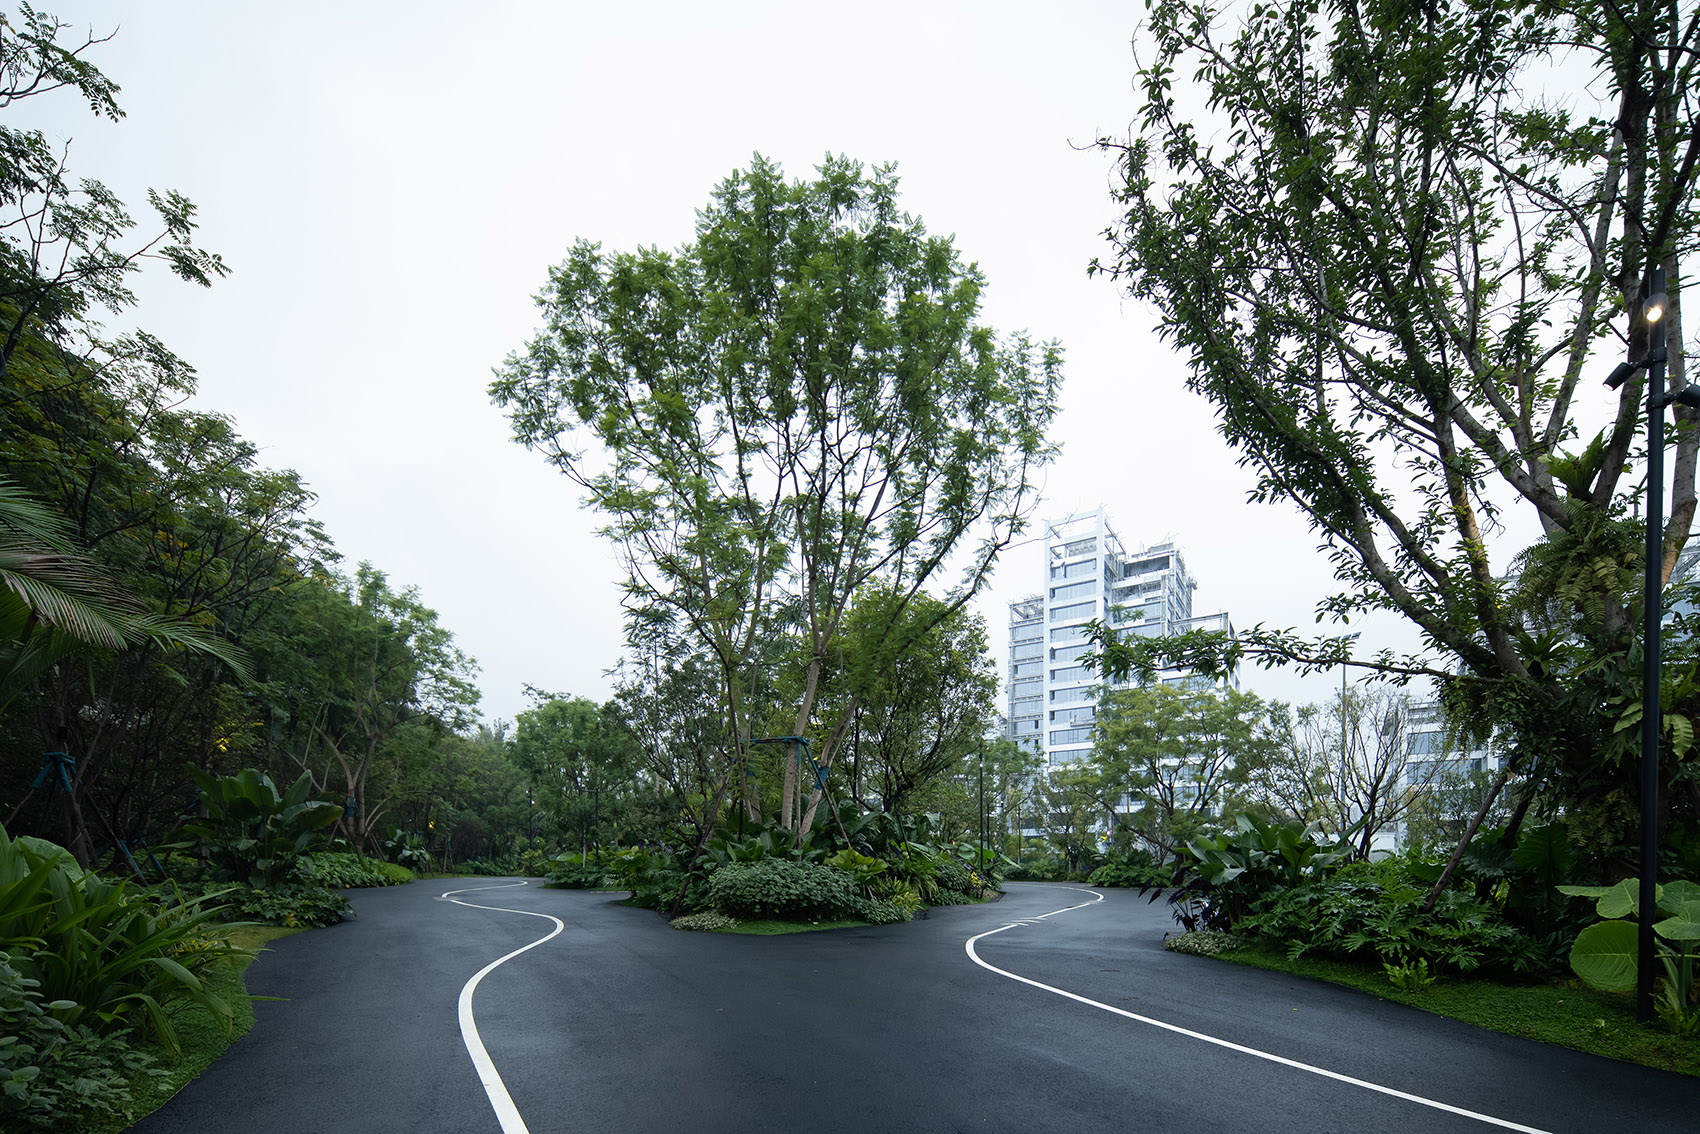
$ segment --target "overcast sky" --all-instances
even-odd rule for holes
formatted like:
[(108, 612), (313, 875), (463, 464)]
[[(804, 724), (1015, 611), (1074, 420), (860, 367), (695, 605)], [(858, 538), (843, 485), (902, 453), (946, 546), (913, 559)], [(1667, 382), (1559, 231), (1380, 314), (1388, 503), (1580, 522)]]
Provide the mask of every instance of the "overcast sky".
[[(495, 3), (150, 3), (62, 3), (61, 18), (116, 38), (89, 55), (121, 87), (122, 123), (98, 123), (73, 101), (24, 103), (13, 115), (71, 143), (72, 173), (100, 178), (143, 212), (147, 186), (178, 189), (199, 204), (203, 244), (224, 256), (233, 274), (206, 291), (150, 271), (135, 319), (200, 370), (199, 408), (231, 415), (270, 466), (296, 468), (319, 495), (316, 513), (351, 565), (365, 558), (419, 594), (480, 664), (486, 719), (511, 718), (525, 706), (522, 684), (602, 699), (621, 648), (617, 562), (569, 483), (515, 443), (486, 392), (492, 369), (538, 325), (531, 297), (577, 236), (617, 249), (683, 243), (715, 184), (759, 151), (804, 177), (827, 151), (900, 167), (903, 205), (981, 266), (989, 281), (982, 321), (1064, 343), (1066, 375), (1041, 517), (1105, 505), (1126, 544), (1176, 540), (1198, 582), (1196, 613), (1227, 609), (1237, 625), (1313, 626), (1316, 603), (1335, 588), (1326, 562), (1295, 510), (1245, 503), (1251, 482), (1214, 431), (1211, 407), (1184, 390), (1184, 365), (1152, 334), (1152, 314), (1085, 272), (1114, 216), (1108, 158), (1084, 147), (1099, 135), (1124, 133), (1134, 113), (1131, 42), (1140, 5), (1125, 3)], [(1005, 603), (1042, 586), (1037, 547), (1011, 552), (980, 604), (1000, 659), (1007, 640)], [(1322, 700), (1337, 683), (1248, 670), (1244, 687), (1281, 698)], [(1409, 648), (1411, 629), (1391, 620), (1362, 624), (1367, 647)]]

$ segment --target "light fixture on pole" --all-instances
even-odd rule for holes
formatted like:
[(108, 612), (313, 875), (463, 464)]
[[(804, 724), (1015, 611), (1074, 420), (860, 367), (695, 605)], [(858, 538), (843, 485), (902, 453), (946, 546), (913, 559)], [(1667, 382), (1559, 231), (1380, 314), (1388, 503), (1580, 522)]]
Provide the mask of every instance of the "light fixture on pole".
[(1648, 351), (1640, 361), (1619, 363), (1605, 383), (1614, 389), (1622, 386), (1638, 369), (1647, 369), (1648, 467), (1647, 471), (1642, 674), (1641, 846), (1637, 962), (1637, 1017), (1642, 1023), (1653, 1019), (1653, 989), (1655, 949), (1653, 926), (1656, 916), (1658, 837), (1657, 833), (1659, 753), (1663, 559), (1664, 410), (1674, 402), (1700, 409), (1700, 387), (1690, 384), (1672, 394), (1664, 390), (1665, 366), (1668, 359), (1665, 315), (1669, 305), (1665, 265), (1653, 263), (1641, 292), (1640, 315), (1648, 327)]

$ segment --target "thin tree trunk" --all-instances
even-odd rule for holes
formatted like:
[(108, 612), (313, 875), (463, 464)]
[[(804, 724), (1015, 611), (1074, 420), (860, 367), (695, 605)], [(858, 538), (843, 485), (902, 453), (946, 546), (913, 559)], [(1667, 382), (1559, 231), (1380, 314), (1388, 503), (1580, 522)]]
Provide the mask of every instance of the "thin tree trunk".
[(1476, 833), (1511, 774), (1511, 765), (1508, 761), (1495, 779), (1488, 794), (1427, 897), (1422, 907), (1422, 913), (1431, 912), (1441, 892), (1449, 880), (1469, 843)]

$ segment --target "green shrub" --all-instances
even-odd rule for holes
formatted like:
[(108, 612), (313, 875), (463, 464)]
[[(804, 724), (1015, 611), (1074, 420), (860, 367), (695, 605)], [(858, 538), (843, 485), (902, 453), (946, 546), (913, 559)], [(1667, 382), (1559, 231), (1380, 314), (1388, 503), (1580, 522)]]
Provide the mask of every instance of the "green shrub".
[(706, 911), (679, 917), (671, 922), (673, 928), (681, 930), (708, 931), (717, 931), (737, 927), (740, 923), (739, 919), (714, 911)]
[(786, 859), (771, 858), (752, 863), (734, 863), (719, 868), (710, 879), (707, 896), (710, 906), (738, 917), (804, 920), (831, 920), (859, 916), (860, 902), (867, 901), (858, 894), (854, 878), (831, 867)]
[[(419, 873), (428, 873), (432, 868), (432, 859), (423, 839), (416, 834), (404, 831), (396, 827), (389, 827), (382, 850), (390, 861)], [(498, 874), (511, 872), (497, 871)]]
[(970, 904), (974, 904), (977, 899), (959, 890), (941, 888), (934, 895), (929, 904), (933, 906), (950, 906)]
[(235, 887), (219, 899), (236, 919), (289, 928), (319, 928), (335, 924), (352, 913), (352, 906), (345, 895), (322, 885), (299, 883), (286, 883), (281, 885), (259, 889)]
[[(937, 879), (940, 890), (951, 891), (961, 895), (978, 895), (978, 888), (974, 882), (975, 875), (971, 875), (970, 868), (951, 857), (941, 855), (938, 860)], [(935, 897), (934, 904), (957, 904), (941, 902)]]
[(1287, 889), (1319, 876), (1350, 856), (1347, 844), (1326, 844), (1318, 840), (1310, 827), (1298, 822), (1274, 825), (1250, 815), (1237, 815), (1233, 831), (1193, 841), (1177, 853), (1173, 883), (1177, 888), (1170, 899), (1176, 921), (1188, 930), (1204, 928), (1226, 931), (1239, 928), (1241, 920)]
[(1232, 934), (1213, 930), (1194, 930), (1178, 934), (1166, 935), (1163, 943), (1165, 949), (1183, 954), (1201, 956), (1212, 956), (1239, 948), (1240, 940)]
[(1429, 971), (1473, 972), (1487, 967), (1507, 975), (1545, 975), (1551, 964), (1526, 934), (1505, 923), (1496, 910), (1463, 891), (1443, 891), (1432, 911), (1422, 911), (1427, 890), (1411, 882), (1397, 858), (1377, 863), (1352, 863), (1329, 878), (1315, 879), (1272, 894), (1259, 912), (1245, 916), (1234, 924), (1238, 932), (1257, 934), (1286, 945), (1290, 959), (1312, 952), (1339, 959), (1399, 967), (1426, 961)]
[(1131, 851), (1113, 854), (1088, 877), (1088, 885), (1107, 887), (1149, 888), (1167, 885), (1172, 871), (1157, 864), (1155, 857), (1146, 851), (1137, 849)]
[(179, 833), (204, 844), (218, 879), (241, 882), (257, 887), (278, 883), (291, 876), (300, 856), (326, 838), (325, 832), (342, 815), (339, 806), (312, 798), (311, 776), (306, 772), (281, 794), (269, 776), (251, 767), (231, 777), (218, 778), (192, 767), (189, 772), (201, 789), (201, 799), (208, 812), (207, 818), (184, 826)]
[(102, 1035), (118, 1033), (143, 1019), (167, 1050), (176, 1051), (176, 1038), (169, 1019), (174, 1004), (186, 1000), (202, 1005), (219, 1020), (230, 1021), (230, 1007), (204, 985), (199, 973), (223, 957), (240, 952), (221, 942), (185, 951), (184, 944), (206, 936), (220, 910), (204, 901), (169, 901), (83, 871), (65, 849), (44, 840), (21, 837), (13, 841), (0, 828), (0, 949), (10, 951), (10, 966), (38, 989), (52, 1016), (70, 1027), (85, 1024)]
[(609, 869), (577, 852), (569, 852), (556, 857), (551, 864), (547, 874), (549, 886), (560, 888), (579, 889), (614, 889), (621, 885), (620, 879)]
[(1007, 869), (1004, 876), (1006, 880), (1051, 881), (1064, 877), (1067, 873), (1066, 866), (1058, 857), (1039, 856), (1026, 859), (1011, 866)]
[(9, 954), (0, 951), (0, 1126), (10, 1130), (25, 1124), (42, 1129), (76, 1130), (93, 1120), (133, 1118), (131, 1081), (159, 1074), (150, 1055), (133, 1050), (124, 1034), (100, 1035), (87, 1026), (69, 1026), (55, 1016), (69, 1002), (57, 1001), (43, 1004), (38, 982), (24, 977), (10, 964)]
[(875, 925), (900, 923), (910, 921), (914, 911), (895, 902), (876, 899), (860, 898), (856, 905), (854, 916)]
[(403, 884), (413, 880), (413, 873), (406, 867), (346, 852), (319, 852), (302, 857), (296, 865), (295, 877), (305, 883), (336, 888), (364, 888)]

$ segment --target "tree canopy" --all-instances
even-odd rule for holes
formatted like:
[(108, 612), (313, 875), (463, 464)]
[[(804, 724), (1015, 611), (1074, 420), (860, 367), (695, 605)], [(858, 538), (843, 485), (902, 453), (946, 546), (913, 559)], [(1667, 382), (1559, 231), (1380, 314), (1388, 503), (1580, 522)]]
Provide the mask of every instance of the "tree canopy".
[[(1638, 290), (1653, 263), (1663, 264), (1672, 282), (1670, 369), (1683, 383), (1679, 258), (1693, 249), (1700, 131), (1693, 81), (1700, 22), (1689, 4), (1538, 5), (1449, 0), (1415, 6), (1398, 1), (1285, 0), (1230, 12), (1208, 2), (1152, 6), (1138, 49), (1141, 109), (1132, 137), (1101, 143), (1117, 157), (1124, 218), (1107, 233), (1114, 254), (1095, 265), (1156, 309), (1163, 333), (1188, 359), (1190, 387), (1217, 407), (1220, 432), (1258, 477), (1252, 500), (1295, 503), (1322, 541), (1343, 587), (1318, 613), (1343, 621), (1368, 610), (1392, 610), (1421, 629), (1423, 653), (1368, 663), (1386, 674), (1440, 678), (1455, 709), (1515, 734), (1514, 763), (1580, 808), (1618, 808), (1611, 798), (1636, 790), (1613, 770), (1624, 742), (1614, 727), (1639, 699), (1635, 635), (1642, 554), (1633, 466), (1647, 381), (1640, 370), (1622, 388), (1608, 417), (1589, 410), (1607, 354), (1647, 355)], [(1311, 640), (1261, 627), (1231, 644), (1192, 638), (1170, 649), (1171, 658), (1336, 664), (1348, 657), (1344, 639)], [(1669, 577), (1695, 516), (1696, 413), (1676, 410), (1673, 504), (1665, 534), (1663, 574)], [(1700, 779), (1676, 725), (1663, 776), (1690, 815), (1700, 808)], [(1553, 60), (1583, 71), (1609, 105), (1543, 88), (1536, 72)], [(1516, 509), (1537, 523), (1541, 541), (1525, 549), (1494, 543)], [(1136, 651), (1101, 638), (1112, 670), (1137, 665)], [(1666, 705), (1685, 724), (1700, 707), (1691, 692)]]
[[(898, 207), (896, 172), (829, 156), (814, 180), (792, 181), (760, 156), (717, 187), (691, 242), (672, 252), (654, 248), (612, 254), (579, 240), (537, 298), (546, 326), (499, 369), (491, 396), (509, 412), (517, 441), (546, 455), (610, 519), (605, 531), (626, 554), (627, 600), (635, 622), (665, 635), (675, 626), (718, 659), (735, 743), (749, 739), (751, 665), (779, 633), (791, 644), (784, 665), (797, 674), (788, 732), (817, 732), (819, 759), (829, 767), (854, 710), (854, 696), (817, 729), (816, 712), (837, 640), (856, 597), (874, 584), (896, 596), (869, 642), (889, 658), (902, 653), (905, 609), (929, 586), (947, 589), (943, 613), (967, 602), (1035, 504), (1034, 471), (1052, 455), (1043, 435), (1056, 406), (1061, 349), (978, 325), (981, 272)], [(807, 827), (818, 792), (806, 800), (791, 760), (780, 806), (785, 823)]]

